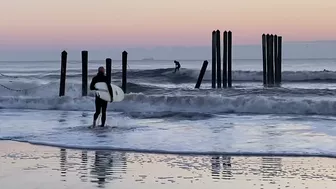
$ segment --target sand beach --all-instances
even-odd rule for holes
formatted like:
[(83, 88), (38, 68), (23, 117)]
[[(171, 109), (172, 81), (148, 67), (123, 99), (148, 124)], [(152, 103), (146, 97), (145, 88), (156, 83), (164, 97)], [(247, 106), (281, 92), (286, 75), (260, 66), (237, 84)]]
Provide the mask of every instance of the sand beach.
[(49, 188), (61, 189), (70, 188), (74, 189), (91, 188), (195, 188), (249, 188), (280, 189), (284, 188), (308, 189), (331, 189), (335, 187), (336, 181), (336, 159), (330, 158), (298, 157), (248, 157), (244, 156), (234, 157), (210, 156), (187, 156), (160, 154), (154, 154), (108, 151), (86, 151), (34, 145), (10, 141), (0, 141), (0, 187), (6, 189), (17, 189), (22, 188), (26, 189)]

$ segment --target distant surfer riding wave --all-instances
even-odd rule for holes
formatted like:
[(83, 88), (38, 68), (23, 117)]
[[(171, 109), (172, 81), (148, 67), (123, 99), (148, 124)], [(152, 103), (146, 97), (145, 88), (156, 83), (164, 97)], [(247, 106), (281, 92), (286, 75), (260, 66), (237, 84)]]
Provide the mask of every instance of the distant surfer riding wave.
[(175, 67), (174, 73), (176, 73), (177, 70), (178, 72), (181, 66), (179, 62), (175, 60), (174, 59)]

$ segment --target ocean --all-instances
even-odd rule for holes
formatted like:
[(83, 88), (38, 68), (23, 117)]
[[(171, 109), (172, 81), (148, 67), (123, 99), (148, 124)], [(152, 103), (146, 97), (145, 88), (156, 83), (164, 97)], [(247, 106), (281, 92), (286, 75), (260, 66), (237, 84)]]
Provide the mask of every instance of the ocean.
[[(59, 97), (60, 69), (60, 61), (0, 61), (0, 140), (11, 140), (46, 145), (82, 149), (108, 149), (158, 153), (197, 154), (267, 155), (316, 156), (336, 157), (336, 85), (336, 59), (283, 59), (282, 83), (281, 87), (264, 88), (262, 82), (262, 60), (253, 59), (233, 60), (233, 88), (211, 89), (211, 59), (200, 89), (194, 89), (203, 60), (181, 60), (181, 70), (173, 74), (174, 66), (173, 60), (128, 60), (128, 80), (127, 93), (123, 102), (109, 103), (107, 115), (107, 128), (97, 129), (87, 129), (91, 125), (94, 111), (94, 96), (90, 90), (87, 97), (81, 97), (81, 61), (68, 61), (65, 97)], [(112, 61), (112, 83), (121, 86), (121, 61)], [(105, 67), (105, 60), (89, 62), (89, 83), (100, 65)]]

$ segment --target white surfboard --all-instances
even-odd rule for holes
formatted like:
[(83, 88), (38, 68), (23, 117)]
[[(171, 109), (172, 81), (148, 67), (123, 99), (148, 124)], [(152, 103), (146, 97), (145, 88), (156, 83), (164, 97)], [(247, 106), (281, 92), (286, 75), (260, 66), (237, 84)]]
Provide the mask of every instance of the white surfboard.
[[(111, 97), (108, 90), (107, 84), (104, 82), (99, 82), (95, 84), (95, 88), (97, 88), (96, 92), (97, 96), (98, 96), (102, 99), (108, 102), (111, 102)], [(113, 96), (113, 102), (119, 102), (123, 100), (124, 98), (124, 93), (122, 89), (116, 85), (112, 84), (110, 84), (112, 88)]]

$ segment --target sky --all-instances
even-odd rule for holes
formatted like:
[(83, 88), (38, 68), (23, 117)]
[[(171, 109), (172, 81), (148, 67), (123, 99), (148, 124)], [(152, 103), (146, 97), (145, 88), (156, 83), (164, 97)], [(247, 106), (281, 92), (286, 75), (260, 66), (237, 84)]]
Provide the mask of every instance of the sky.
[(3, 0), (0, 7), (0, 23), (1, 27), (0, 38), (0, 51), (37, 50), (52, 49), (56, 50), (67, 49), (89, 49), (122, 48), (150, 48), (160, 46), (185, 46), (189, 47), (202, 46), (209, 46), (211, 42), (211, 32), (216, 29), (233, 31), (233, 45), (260, 44), (262, 33), (271, 33), (283, 36), (284, 42), (295, 41), (336, 40), (336, 29), (335, 20), (336, 0), (330, 0), (243, 0), (226, 1), (220, 0), (101, 0), (97, 1), (91, 0), (13, 0), (7, 1)]

